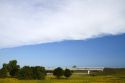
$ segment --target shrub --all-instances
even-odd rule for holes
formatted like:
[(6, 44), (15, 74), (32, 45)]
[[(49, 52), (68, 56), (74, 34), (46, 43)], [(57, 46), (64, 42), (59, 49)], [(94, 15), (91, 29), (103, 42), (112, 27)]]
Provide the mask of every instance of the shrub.
[(65, 74), (64, 73), (64, 72), (62, 68), (60, 67), (57, 68), (53, 71), (53, 75), (57, 77), (58, 79)]
[(24, 67), (20, 69), (18, 76), (19, 79), (36, 79), (41, 80), (39, 79), (44, 79), (46, 75), (45, 70), (45, 68), (43, 67), (38, 66), (34, 67), (24, 66)]
[(65, 77), (67, 78), (71, 76), (72, 75), (72, 71), (69, 69), (65, 69), (64, 74)]

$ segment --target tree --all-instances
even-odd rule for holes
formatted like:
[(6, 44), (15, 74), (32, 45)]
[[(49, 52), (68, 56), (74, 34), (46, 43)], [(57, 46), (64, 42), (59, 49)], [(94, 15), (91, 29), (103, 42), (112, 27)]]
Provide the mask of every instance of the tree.
[(17, 65), (17, 61), (16, 60), (12, 60), (11, 62), (10, 60), (8, 65), (7, 63), (7, 68), (11, 76), (16, 77), (18, 74), (19, 69), (20, 67), (21, 66)]
[(65, 69), (64, 74), (65, 77), (68, 78), (72, 75), (72, 71), (69, 69)]
[(8, 68), (7, 70), (7, 64), (4, 63), (2, 68), (0, 70), (0, 77), (4, 77), (2, 78), (7, 77), (9, 76)]
[(7, 77), (7, 70), (5, 68), (1, 68), (3, 69), (0, 69), (0, 77), (5, 78), (3, 77)]
[(72, 68), (77, 68), (77, 66), (75, 65), (73, 65)]
[(25, 67), (21, 68), (18, 74), (18, 78), (21, 79), (28, 79), (26, 80), (30, 79), (33, 79), (32, 74), (33, 76), (32, 69), (28, 66), (23, 66)]
[(19, 79), (28, 79), (26, 80), (31, 79), (36, 79), (41, 80), (39, 79), (44, 79), (46, 75), (45, 70), (45, 68), (43, 67), (38, 66), (34, 67), (24, 66), (24, 67), (20, 69), (18, 76)]
[(0, 70), (0, 77), (2, 77), (3, 78), (8, 76), (8, 72), (6, 64), (4, 63), (2, 68)]
[(32, 72), (33, 76), (32, 74), (33, 78), (34, 79), (39, 79), (37, 80), (44, 79), (46, 75), (45, 68), (43, 67), (37, 66), (35, 67), (31, 67), (33, 74)]
[(62, 68), (60, 67), (56, 68), (53, 72), (53, 75), (57, 77), (57, 78), (61, 78), (59, 77), (63, 76), (64, 72)]

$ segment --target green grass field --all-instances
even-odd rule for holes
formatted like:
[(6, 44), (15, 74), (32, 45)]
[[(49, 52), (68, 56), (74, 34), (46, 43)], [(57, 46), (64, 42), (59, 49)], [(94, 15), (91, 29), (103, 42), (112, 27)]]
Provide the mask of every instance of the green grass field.
[(67, 79), (61, 78), (63, 79), (56, 79), (52, 76), (46, 76), (48, 77), (44, 80), (20, 80), (13, 78), (6, 78), (2, 79), (1, 77), (0, 82), (1, 83), (125, 83), (125, 77), (113, 76), (89, 76), (77, 75), (73, 75), (71, 78)]

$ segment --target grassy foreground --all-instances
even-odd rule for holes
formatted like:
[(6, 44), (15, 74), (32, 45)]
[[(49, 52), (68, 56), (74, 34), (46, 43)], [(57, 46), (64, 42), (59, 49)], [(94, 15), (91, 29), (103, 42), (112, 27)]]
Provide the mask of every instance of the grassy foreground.
[(2, 79), (1, 77), (0, 82), (1, 83), (125, 83), (125, 77), (121, 77), (117, 76), (118, 77), (114, 76), (87, 76), (77, 75), (73, 75), (71, 78), (67, 79), (62, 79), (64, 78), (60, 79), (55, 79), (54, 77), (50, 76), (49, 76), (44, 80), (20, 80), (13, 78), (6, 78)]

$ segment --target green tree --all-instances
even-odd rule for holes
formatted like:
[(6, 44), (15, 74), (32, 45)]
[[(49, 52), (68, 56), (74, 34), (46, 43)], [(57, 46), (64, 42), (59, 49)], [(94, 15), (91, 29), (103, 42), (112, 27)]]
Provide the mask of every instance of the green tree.
[(32, 69), (28, 66), (23, 66), (25, 67), (21, 68), (18, 74), (18, 78), (21, 79), (28, 79), (26, 80), (30, 79), (34, 79), (33, 78), (32, 74), (33, 76)]
[(64, 72), (62, 68), (60, 67), (56, 68), (53, 72), (53, 75), (57, 77), (57, 78), (61, 78), (59, 77), (63, 76)]
[(5, 64), (3, 64), (3, 66), (0, 70), (0, 77), (4, 77), (3, 78), (8, 76), (8, 74), (7, 65)]
[(44, 79), (46, 75), (45, 70), (45, 68), (43, 67), (38, 66), (34, 67), (24, 66), (24, 67), (20, 69), (18, 76), (19, 79), (28, 79), (26, 80), (31, 79), (38, 79), (36, 80)]
[(17, 61), (16, 60), (13, 60), (9, 61), (9, 64), (7, 64), (7, 68), (11, 76), (16, 77), (18, 74), (19, 69), (20, 67), (21, 66), (17, 65)]
[(45, 68), (43, 67), (37, 66), (35, 67), (30, 67), (32, 68), (33, 76), (32, 74), (33, 78), (34, 79), (39, 79), (37, 80), (44, 79), (46, 75)]
[(69, 69), (65, 69), (64, 74), (65, 77), (68, 78), (72, 75), (72, 71)]
[(3, 68), (1, 69), (0, 70), (0, 77), (2, 77), (3, 78), (8, 76), (7, 73), (8, 72), (7, 69)]

